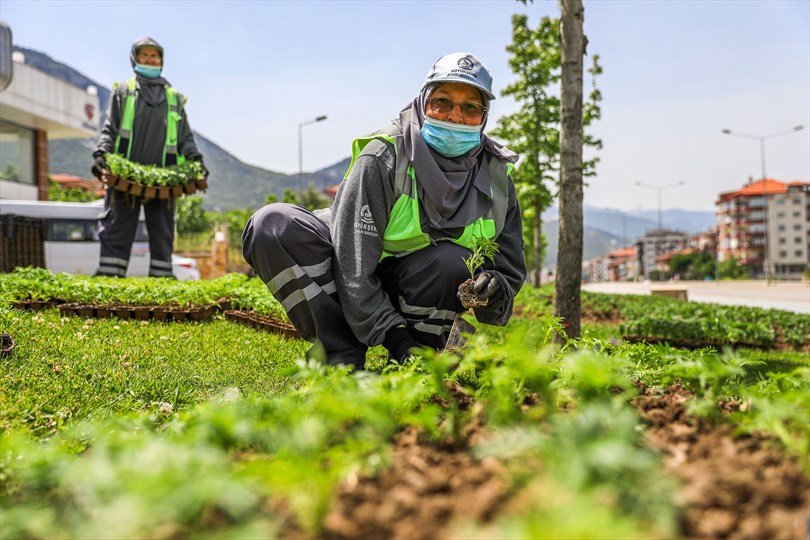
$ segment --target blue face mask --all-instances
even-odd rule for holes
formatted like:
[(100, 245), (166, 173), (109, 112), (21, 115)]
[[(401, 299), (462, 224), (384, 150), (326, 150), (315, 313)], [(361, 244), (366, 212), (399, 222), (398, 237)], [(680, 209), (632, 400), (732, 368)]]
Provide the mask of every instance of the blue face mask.
[(481, 138), (480, 136), (482, 125), (468, 125), (442, 121), (425, 116), (420, 133), (427, 144), (436, 151), (446, 157), (456, 157), (466, 153), (480, 144)]
[(161, 71), (162, 67), (149, 66), (141, 64), (136, 64), (134, 68), (134, 72), (143, 76), (147, 78), (156, 78), (160, 76)]

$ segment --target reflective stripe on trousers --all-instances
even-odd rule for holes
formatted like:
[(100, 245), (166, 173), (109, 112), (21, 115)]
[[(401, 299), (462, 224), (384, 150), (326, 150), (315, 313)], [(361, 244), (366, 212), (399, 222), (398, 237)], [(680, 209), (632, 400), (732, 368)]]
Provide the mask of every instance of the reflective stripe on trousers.
[(439, 242), (402, 257), (385, 259), (378, 272), (382, 281), (383, 287), (397, 310), (406, 320), (417, 340), (435, 348), (443, 348), (449, 334), (455, 315), (466, 311), (456, 297), (458, 285), (470, 276), (463, 259), (470, 257), (470, 250), (451, 242)]
[(243, 256), (283, 307), (290, 320), (302, 336), (310, 342), (323, 344), (329, 363), (344, 363), (364, 367), (367, 347), (358, 341), (346, 322), (341, 309), (331, 268), (333, 251), (329, 231), (325, 224), (306, 209), (286, 203), (274, 203), (259, 210), (250, 218), (243, 233)]

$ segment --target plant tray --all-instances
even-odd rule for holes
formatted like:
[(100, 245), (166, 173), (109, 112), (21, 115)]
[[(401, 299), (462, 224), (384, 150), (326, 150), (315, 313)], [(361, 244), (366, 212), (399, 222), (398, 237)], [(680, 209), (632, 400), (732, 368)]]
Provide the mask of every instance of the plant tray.
[(226, 310), (224, 313), (226, 320), (255, 328), (255, 329), (278, 334), (288, 338), (300, 338), (300, 335), (293, 325), (276, 317), (260, 314), (253, 311), (231, 310)]
[(205, 191), (208, 186), (207, 178), (204, 177), (180, 186), (145, 186), (127, 179), (116, 176), (109, 172), (102, 173), (101, 181), (105, 184), (119, 191), (138, 197), (146, 199), (169, 199), (178, 198), (184, 195), (191, 195), (198, 191)]
[(106, 318), (115, 317), (119, 319), (152, 320), (167, 322), (175, 322), (190, 321), (197, 322), (209, 319), (216, 310), (216, 306), (212, 305), (201, 307), (182, 308), (174, 306), (162, 306), (115, 304), (91, 304), (69, 303), (59, 305), (58, 309), (63, 316), (79, 316), (87, 318)]
[(54, 307), (60, 302), (56, 300), (52, 299), (46, 301), (24, 300), (11, 302), (11, 307), (14, 309), (37, 311)]

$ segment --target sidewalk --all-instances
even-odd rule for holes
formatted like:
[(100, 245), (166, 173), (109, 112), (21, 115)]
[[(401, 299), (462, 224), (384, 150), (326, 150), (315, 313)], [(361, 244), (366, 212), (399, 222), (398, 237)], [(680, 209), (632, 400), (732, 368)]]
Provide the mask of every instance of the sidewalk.
[(586, 291), (616, 294), (630, 294), (649, 295), (652, 289), (687, 289), (688, 301), (778, 309), (800, 313), (810, 314), (810, 283), (780, 282), (768, 284), (764, 281), (749, 281), (721, 281), (717, 282), (691, 281), (645, 282), (608, 282), (583, 284), (582, 290)]

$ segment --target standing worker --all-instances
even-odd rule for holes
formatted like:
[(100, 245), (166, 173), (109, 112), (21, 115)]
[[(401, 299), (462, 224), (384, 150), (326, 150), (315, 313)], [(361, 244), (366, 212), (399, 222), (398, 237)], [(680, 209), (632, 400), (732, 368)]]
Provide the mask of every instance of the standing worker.
[(392, 359), (403, 361), (416, 347), (444, 347), (455, 316), (466, 311), (457, 297), (457, 286), (470, 276), (463, 259), (469, 258), (474, 237), (493, 238), (500, 247), (493, 263), (488, 260), (475, 276), (475, 291), (488, 305), (473, 310), (479, 322), (504, 326), (511, 316), (514, 298), (526, 278), (521, 214), (510, 172), (518, 156), (483, 134), (493, 93), (490, 73), (473, 54), (456, 52), (434, 62), (417, 97), (386, 128), (353, 142), (352, 162), (331, 210), (312, 213), (301, 207), (278, 202), (264, 207), (250, 218), (243, 234), (243, 255), (279, 302), (303, 337), (324, 347), (327, 362), (364, 366), (367, 347), (383, 344)]
[[(187, 159), (202, 162), (202, 156), (197, 147), (184, 108), (186, 98), (175, 90), (161, 75), (164, 62), (164, 50), (153, 38), (145, 37), (138, 40), (132, 45), (130, 59), (135, 75), (125, 83), (114, 85), (110, 100), (109, 113), (92, 157), (96, 158), (91, 172), (100, 179), (103, 171), (108, 170), (104, 155), (108, 153), (119, 154), (136, 163), (163, 167), (182, 163)], [(100, 222), (100, 261), (96, 275), (125, 277), (141, 209), (143, 207), (149, 238), (150, 256), (149, 277), (174, 277), (171, 260), (174, 238), (176, 200), (143, 199), (107, 187), (105, 206)], [(203, 166), (203, 172), (206, 177), (207, 171)]]

